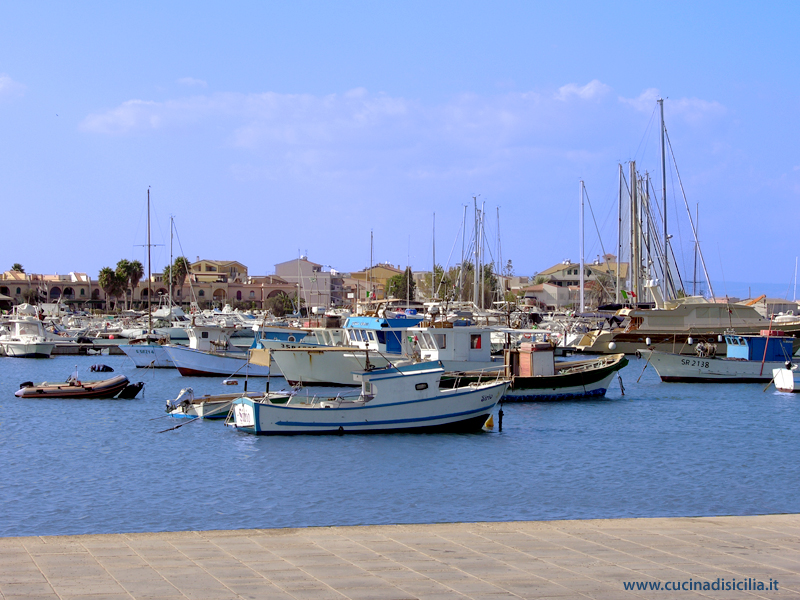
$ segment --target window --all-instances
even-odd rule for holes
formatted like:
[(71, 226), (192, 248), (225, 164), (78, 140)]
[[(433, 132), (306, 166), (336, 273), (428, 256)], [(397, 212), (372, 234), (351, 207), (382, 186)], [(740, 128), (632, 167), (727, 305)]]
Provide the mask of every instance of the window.
[(80, 290), (80, 296), (83, 297), (85, 296), (85, 290), (86, 289), (82, 288)]
[(181, 289), (177, 290), (177, 294), (176, 294), (179, 298), (181, 295), (181, 290), (179, 290)]
[(209, 332), (205, 331), (201, 333), (201, 337), (204, 339), (208, 338), (209, 336)]
[(200, 297), (204, 297), (205, 295), (204, 290), (199, 290), (198, 295)]
[(446, 334), (433, 334), (433, 339), (436, 345), (440, 349), (446, 349), (446, 338), (447, 338)]
[(428, 388), (428, 384), (423, 382), (424, 383), (419, 383), (415, 385), (415, 389), (419, 391), (424, 390)]
[(240, 289), (238, 292), (237, 290), (236, 297), (239, 302), (240, 301), (242, 300), (242, 293)]
[(471, 348), (474, 349), (481, 349), (481, 334), (471, 334), (470, 338)]
[(19, 295), (21, 294), (21, 289), (22, 288), (18, 287), (16, 289), (16, 294)]
[(255, 298), (255, 293), (254, 291), (250, 291), (249, 294), (249, 298)]

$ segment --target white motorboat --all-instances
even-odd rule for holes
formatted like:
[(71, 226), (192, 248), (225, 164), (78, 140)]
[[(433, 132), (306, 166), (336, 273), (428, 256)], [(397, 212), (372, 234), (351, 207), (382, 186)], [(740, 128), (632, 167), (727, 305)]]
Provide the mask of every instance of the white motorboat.
[(783, 335), (783, 331), (773, 331), (763, 330), (761, 335), (748, 335), (726, 334), (727, 357), (717, 357), (715, 344), (705, 343), (695, 344), (696, 356), (689, 356), (658, 351), (650, 348), (637, 350), (638, 354), (654, 366), (662, 381), (669, 382), (697, 382), (746, 383), (767, 382), (771, 380), (775, 370), (786, 370), (784, 366), (787, 360), (791, 362), (794, 338)]
[(249, 363), (249, 351), (236, 350), (230, 342), (229, 331), (225, 328), (217, 326), (198, 326), (189, 329), (189, 347), (170, 345), (164, 346), (166, 353), (182, 376), (221, 376), (266, 377), (270, 375), (270, 367)]
[(354, 380), (361, 384), (360, 393), (352, 396), (318, 397), (301, 397), (278, 393), (267, 394), (263, 399), (239, 398), (234, 401), (231, 413), (226, 423), (242, 431), (257, 434), (326, 434), (365, 432), (469, 431), (480, 430), (508, 386), (508, 379), (496, 377), (451, 389), (440, 389), (440, 380), (445, 371), (438, 363), (425, 362), (353, 373)]
[(47, 341), (43, 324), (36, 317), (20, 317), (6, 321), (9, 333), (0, 336), (0, 346), (5, 356), (21, 358), (50, 358), (56, 343)]
[(777, 390), (783, 392), (800, 392), (800, 374), (797, 363), (793, 363), (787, 360), (783, 367), (773, 369), (772, 374), (773, 381)]

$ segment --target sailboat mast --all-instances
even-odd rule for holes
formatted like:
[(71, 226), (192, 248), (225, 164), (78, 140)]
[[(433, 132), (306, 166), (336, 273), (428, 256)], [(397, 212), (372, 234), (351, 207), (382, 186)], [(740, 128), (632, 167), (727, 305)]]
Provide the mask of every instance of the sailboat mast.
[(664, 272), (662, 287), (663, 299), (667, 301), (667, 281), (669, 270), (669, 241), (667, 229), (667, 198), (666, 175), (666, 159), (665, 136), (664, 111), (663, 97), (657, 101), (660, 107), (661, 129), (660, 135), (661, 139), (662, 194), (663, 214), (664, 255), (664, 262), (663, 266)]
[(152, 294), (151, 289), (151, 243), (150, 220), (150, 190), (148, 186), (147, 197), (147, 249), (148, 259), (148, 333), (152, 333), (152, 322), (151, 299)]
[(580, 288), (579, 292), (580, 304), (580, 310), (582, 314), (585, 310), (584, 297), (584, 182), (581, 178), (580, 183), (580, 222), (579, 226), (580, 238), (580, 275), (579, 282)]
[(170, 261), (169, 294), (169, 303), (170, 311), (173, 304), (173, 242), (173, 218), (174, 217), (170, 216)]
[(473, 281), (474, 285), (473, 290), (473, 304), (477, 309), (478, 303), (479, 279), (478, 271), (479, 267), (479, 229), (478, 218), (477, 197), (473, 196), (475, 221), (475, 230), (474, 241), (475, 245), (474, 252), (474, 274)]
[(615, 303), (619, 304), (620, 300), (620, 266), (622, 254), (622, 228), (623, 224), (622, 217), (622, 198), (623, 168), (621, 162), (619, 165), (619, 192), (618, 215), (618, 243), (616, 263), (616, 286)]
[(432, 260), (432, 281), (431, 300), (433, 301), (436, 296), (435, 271), (436, 264), (435, 255), (435, 211), (433, 214), (433, 232), (432, 247), (433, 251)]

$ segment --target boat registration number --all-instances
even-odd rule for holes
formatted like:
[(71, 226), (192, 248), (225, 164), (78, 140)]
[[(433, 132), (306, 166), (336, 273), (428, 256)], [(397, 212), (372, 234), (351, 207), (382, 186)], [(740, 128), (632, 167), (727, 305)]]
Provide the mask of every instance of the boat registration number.
[(711, 362), (702, 360), (694, 359), (682, 359), (680, 363), (684, 366), (695, 367), (695, 366), (703, 368), (709, 368)]
[(254, 412), (252, 406), (241, 404), (237, 404), (235, 410), (235, 422), (238, 427), (251, 427), (255, 425)]

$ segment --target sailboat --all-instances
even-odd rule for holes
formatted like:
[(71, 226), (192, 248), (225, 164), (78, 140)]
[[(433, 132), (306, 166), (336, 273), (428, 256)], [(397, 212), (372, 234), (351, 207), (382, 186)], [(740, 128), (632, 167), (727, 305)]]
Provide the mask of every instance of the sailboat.
[(147, 251), (148, 311), (148, 327), (142, 334), (131, 339), (129, 343), (118, 346), (134, 363), (136, 367), (165, 368), (174, 368), (174, 364), (169, 356), (164, 350), (164, 346), (169, 343), (169, 337), (155, 334), (152, 323), (151, 298), (152, 294), (151, 285), (151, 266), (150, 197), (150, 191), (148, 187), (147, 198)]

